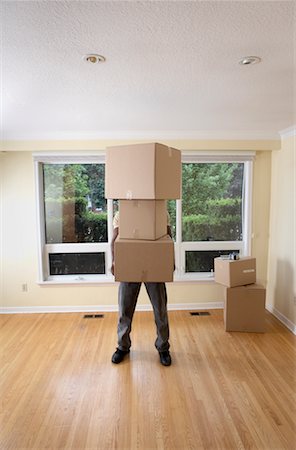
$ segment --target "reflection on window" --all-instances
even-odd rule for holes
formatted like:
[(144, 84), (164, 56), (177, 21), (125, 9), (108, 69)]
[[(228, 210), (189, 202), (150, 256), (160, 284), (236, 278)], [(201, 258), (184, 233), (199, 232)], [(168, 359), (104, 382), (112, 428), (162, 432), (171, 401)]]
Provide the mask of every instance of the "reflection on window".
[(182, 209), (182, 240), (187, 242), (200, 241), (238, 241), (242, 240), (242, 204), (244, 163), (184, 163), (183, 168)]
[(105, 169), (104, 164), (43, 164), (45, 221), (46, 237), (46, 243), (76, 243), (107, 242), (107, 211), (106, 201), (104, 197), (104, 179)]
[(214, 258), (218, 257), (222, 255), (227, 255), (230, 253), (239, 253), (239, 250), (224, 250), (222, 251), (217, 250), (213, 251), (185, 251), (185, 272), (210, 272), (214, 270)]
[(170, 224), (172, 235), (173, 240), (175, 241), (176, 239), (176, 200), (168, 200), (167, 203), (167, 210), (169, 214), (170, 218)]
[(50, 275), (63, 275), (86, 274), (105, 274), (105, 253), (55, 253), (53, 254), (49, 254)]

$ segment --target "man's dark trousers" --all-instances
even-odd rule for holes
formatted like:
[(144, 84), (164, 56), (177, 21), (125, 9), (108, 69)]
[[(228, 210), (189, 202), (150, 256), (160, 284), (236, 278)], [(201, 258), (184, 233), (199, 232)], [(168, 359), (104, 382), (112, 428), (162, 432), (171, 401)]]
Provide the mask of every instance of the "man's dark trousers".
[[(119, 309), (118, 332), (118, 348), (121, 350), (126, 351), (130, 349), (131, 343), (130, 335), (133, 317), (137, 301), (141, 286), (141, 282), (121, 282), (119, 288)], [(157, 338), (155, 342), (155, 346), (158, 351), (162, 352), (169, 349), (169, 329), (167, 309), (167, 295), (165, 283), (144, 282), (145, 286), (153, 308), (156, 327), (157, 329)]]

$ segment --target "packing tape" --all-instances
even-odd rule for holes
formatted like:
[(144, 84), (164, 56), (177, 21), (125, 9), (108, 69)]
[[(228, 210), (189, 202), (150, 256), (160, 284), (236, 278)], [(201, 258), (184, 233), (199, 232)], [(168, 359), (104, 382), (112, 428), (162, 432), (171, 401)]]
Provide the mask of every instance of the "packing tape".
[(241, 272), (246, 273), (251, 273), (255, 272), (255, 269), (245, 269)]
[(143, 282), (147, 281), (147, 270), (143, 270), (142, 272), (141, 281)]
[(171, 147), (168, 147), (169, 153), (169, 157), (172, 157), (172, 154), (173, 152)]
[(132, 198), (132, 191), (128, 190), (127, 192), (126, 190), (126, 198), (127, 200), (131, 200)]

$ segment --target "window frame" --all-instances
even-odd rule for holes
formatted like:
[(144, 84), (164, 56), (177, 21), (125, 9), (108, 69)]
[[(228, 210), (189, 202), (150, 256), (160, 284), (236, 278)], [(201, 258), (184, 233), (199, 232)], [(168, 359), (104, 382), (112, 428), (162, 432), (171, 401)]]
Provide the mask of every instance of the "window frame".
[[(114, 276), (110, 273), (111, 261), (111, 241), (113, 233), (113, 199), (107, 199), (107, 219), (108, 241), (104, 243), (68, 243), (46, 244), (45, 227), (43, 173), (42, 164), (105, 164), (105, 151), (83, 153), (71, 152), (71, 154), (52, 152), (33, 153), (34, 166), (37, 222), (38, 270), (38, 284), (83, 284), (114, 283)], [(208, 151), (204, 152), (196, 151), (182, 151), (182, 163), (215, 163), (219, 162), (232, 163), (244, 163), (243, 216), (243, 241), (210, 241), (182, 242), (182, 200), (176, 200), (176, 230), (175, 253), (175, 265), (174, 282), (214, 282), (214, 273), (196, 272), (185, 273), (185, 252), (189, 250), (210, 250), (239, 249), (242, 256), (251, 255), (252, 194), (253, 174), (253, 162), (256, 152), (248, 151), (237, 151), (221, 152)], [(103, 252), (105, 256), (105, 274), (91, 275), (49, 275), (49, 253), (58, 253), (66, 251), (70, 253), (83, 252)]]
[(243, 221), (242, 225), (243, 233), (243, 237), (242, 241), (193, 241), (195, 242), (182, 241), (182, 199), (176, 201), (176, 231), (175, 254), (176, 269), (174, 276), (174, 281), (196, 281), (209, 282), (214, 281), (214, 272), (185, 272), (186, 256), (186, 251), (219, 250), (232, 250), (239, 249), (241, 256), (248, 256), (251, 252), (251, 234), (252, 212), (252, 195), (253, 173), (253, 161), (256, 153), (251, 151), (245, 152), (234, 151), (224, 152), (192, 152), (182, 152), (182, 163), (227, 163), (244, 163), (243, 194)]
[[(87, 155), (78, 153), (69, 155), (58, 153), (43, 154), (45, 153), (34, 153), (33, 157), (35, 169), (36, 194), (37, 216), (38, 252), (38, 284), (76, 284), (113, 282), (114, 278), (110, 271), (112, 257), (110, 244), (112, 237), (113, 230), (112, 223), (112, 200), (107, 199), (107, 218), (108, 238), (108, 242), (88, 243), (68, 243), (46, 244), (45, 227), (44, 200), (43, 169), (43, 164), (105, 164), (105, 152), (98, 152), (92, 153), (88, 152)], [(92, 274), (70, 275), (50, 275), (49, 264), (49, 253), (65, 253), (72, 253), (81, 253), (96, 252), (105, 254), (105, 274), (100, 274), (96, 275)]]

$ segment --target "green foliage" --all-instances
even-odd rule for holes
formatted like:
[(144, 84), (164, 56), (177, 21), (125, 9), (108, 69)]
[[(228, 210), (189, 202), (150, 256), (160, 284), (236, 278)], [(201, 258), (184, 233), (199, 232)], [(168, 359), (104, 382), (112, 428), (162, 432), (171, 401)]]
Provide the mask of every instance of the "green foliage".
[(86, 198), (90, 191), (88, 184), (88, 177), (86, 165), (78, 164), (44, 164), (44, 194), (46, 200), (51, 199), (57, 200), (58, 199), (67, 199)]
[(242, 232), (241, 225), (241, 199), (228, 199), (210, 199), (205, 202), (204, 207), (204, 214), (194, 214), (183, 216), (182, 226), (183, 238), (184, 241), (225, 240), (240, 240)]
[(92, 212), (88, 212), (84, 217), (76, 217), (76, 226), (77, 234), (80, 235), (80, 242), (107, 242), (107, 213), (103, 213), (97, 214)]
[[(104, 186), (105, 168), (104, 164), (44, 164), (44, 190), (47, 242), (107, 242), (107, 224), (106, 203), (104, 196)], [(217, 240), (241, 240), (242, 207), (241, 203), (243, 171), (243, 164), (223, 163), (185, 163), (183, 167), (182, 235), (184, 241)], [(167, 202), (171, 221), (173, 237), (175, 237), (176, 211), (176, 203), (173, 199)]]
[(221, 163), (214, 163), (196, 164), (190, 163), (183, 165), (183, 190), (182, 213), (183, 211), (182, 236), (184, 241), (225, 240), (237, 240), (241, 239), (241, 217), (241, 201), (243, 164)]
[[(227, 163), (210, 163), (200, 164), (188, 163), (183, 165), (183, 184), (182, 188), (183, 192), (183, 213), (186, 215), (190, 214), (203, 213), (206, 206), (206, 202), (210, 199), (232, 198), (234, 193), (230, 188), (234, 182), (234, 179), (238, 178), (242, 169), (239, 164)], [(240, 195), (237, 191), (235, 197), (240, 197)], [(241, 177), (238, 181), (241, 187)]]
[(167, 203), (167, 208), (170, 218), (170, 222), (171, 226), (172, 236), (175, 241), (176, 237), (176, 201), (174, 200), (168, 200)]
[[(62, 242), (107, 242), (107, 222), (106, 207), (106, 201), (104, 197), (104, 178), (105, 168), (103, 164), (44, 164), (44, 195), (45, 205), (47, 242), (57, 243)], [(90, 208), (96, 212), (89, 211)]]
[(45, 203), (46, 213), (46, 235), (48, 243), (59, 243), (64, 242), (71, 243), (94, 242), (107, 242), (107, 212), (95, 213), (91, 211), (86, 211), (87, 200), (79, 198), (75, 201), (71, 200), (50, 200)]

